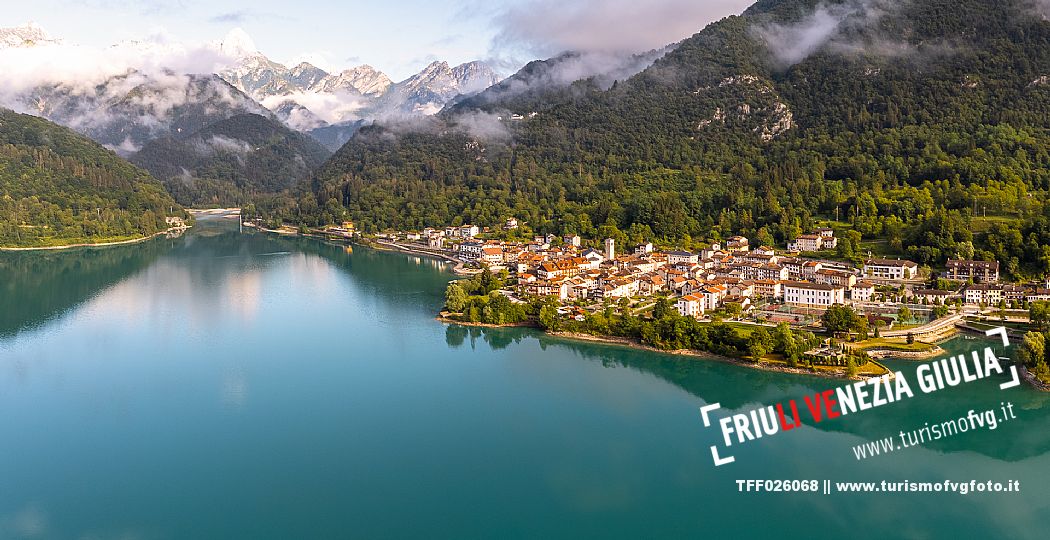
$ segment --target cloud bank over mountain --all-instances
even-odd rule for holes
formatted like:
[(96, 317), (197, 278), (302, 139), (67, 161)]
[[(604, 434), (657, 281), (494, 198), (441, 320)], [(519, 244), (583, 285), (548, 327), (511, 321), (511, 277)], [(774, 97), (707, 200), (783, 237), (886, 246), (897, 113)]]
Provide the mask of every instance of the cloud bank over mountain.
[(493, 51), (497, 56), (509, 54), (525, 54), (532, 57), (549, 57), (566, 51), (634, 53), (660, 48), (692, 35), (710, 23), (726, 16), (740, 13), (751, 4), (754, 0), (659, 0), (640, 2), (633, 0), (525, 0), (500, 11), (492, 19), (498, 30), (493, 40)]
[(86, 92), (114, 77), (134, 72), (146, 75), (158, 75), (215, 73), (234, 60), (213, 47), (206, 45), (189, 46), (172, 41), (167, 35), (156, 34), (139, 41), (125, 41), (103, 49), (84, 47), (53, 38), (40, 28), (36, 38), (15, 45), (9, 36), (22, 33), (32, 25), (17, 28), (0, 29), (0, 71), (6, 75), (0, 79), (0, 102), (5, 102), (12, 96), (46, 85), (62, 84), (72, 89)]

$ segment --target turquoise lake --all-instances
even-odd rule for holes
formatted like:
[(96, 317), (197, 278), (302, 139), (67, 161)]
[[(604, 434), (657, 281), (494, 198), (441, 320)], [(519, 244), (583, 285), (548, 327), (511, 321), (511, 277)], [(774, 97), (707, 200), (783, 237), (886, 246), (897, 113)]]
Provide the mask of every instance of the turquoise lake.
[[(720, 402), (723, 414), (772, 404), (843, 385), (843, 381), (762, 372), (729, 364), (553, 338), (528, 329), (479, 329), (446, 325), (433, 319), (452, 274), (439, 261), (358, 248), (352, 253), (324, 242), (239, 231), (236, 222), (203, 221), (183, 237), (129, 246), (56, 252), (0, 253), (0, 538), (86, 539), (337, 538), (1045, 538), (1050, 528), (1050, 396), (1024, 386), (1002, 391), (996, 377), (776, 435), (734, 448), (735, 464), (714, 468), (709, 448), (722, 434), (701, 422), (700, 405)], [(1021, 493), (875, 493), (869, 494), (739, 493), (736, 479), (813, 479), (839, 481), (1021, 481)], [(855, 460), (853, 445), (1013, 402), (1017, 420), (866, 460)], [(951, 352), (969, 351), (989, 342), (959, 338), (944, 345)], [(915, 362), (888, 361), (896, 369), (914, 371)]]

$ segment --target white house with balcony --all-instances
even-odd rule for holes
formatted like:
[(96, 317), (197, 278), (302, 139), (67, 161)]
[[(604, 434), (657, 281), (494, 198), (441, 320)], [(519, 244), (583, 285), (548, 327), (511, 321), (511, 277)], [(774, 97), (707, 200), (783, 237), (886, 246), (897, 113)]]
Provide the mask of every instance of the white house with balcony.
[(914, 279), (918, 274), (918, 265), (912, 261), (896, 259), (868, 259), (864, 264), (863, 271), (864, 275), (871, 278), (895, 280), (907, 280)]

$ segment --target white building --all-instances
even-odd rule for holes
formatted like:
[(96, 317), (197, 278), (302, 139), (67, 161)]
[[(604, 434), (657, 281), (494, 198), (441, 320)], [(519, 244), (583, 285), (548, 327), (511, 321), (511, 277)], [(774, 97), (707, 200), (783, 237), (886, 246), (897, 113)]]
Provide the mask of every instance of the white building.
[(1001, 286), (990, 284), (980, 284), (967, 287), (964, 292), (964, 301), (966, 304), (977, 305), (981, 304), (990, 305), (997, 305), (1003, 298), (1003, 292)]
[(699, 260), (699, 255), (693, 253), (682, 251), (673, 251), (667, 253), (667, 264), (672, 266), (681, 263), (697, 264)]
[(832, 285), (803, 282), (790, 282), (784, 284), (784, 292), (785, 304), (813, 308), (826, 308), (836, 304), (843, 304), (845, 300), (845, 292), (844, 288)]
[(804, 234), (806, 235), (801, 235), (794, 240), (788, 243), (788, 251), (805, 252), (815, 252), (823, 250), (823, 240), (821, 236), (814, 234)]
[(581, 256), (585, 258), (589, 261), (594, 264), (599, 264), (605, 260), (605, 258), (600, 251), (592, 248), (588, 248), (581, 253)]
[(504, 261), (504, 253), (502, 248), (497, 246), (484, 246), (481, 251), (480, 260), (489, 265), (501, 265)]
[(733, 251), (742, 251), (746, 252), (749, 251), (749, 242), (747, 238), (740, 236), (734, 236), (729, 238), (726, 242), (726, 246), (728, 250)]
[(898, 260), (884, 259), (870, 259), (865, 262), (863, 269), (864, 275), (872, 278), (897, 280), (914, 279), (918, 273), (918, 265), (911, 261), (896, 259)]
[(850, 290), (850, 299), (855, 302), (870, 302), (875, 294), (875, 286), (872, 282), (866, 281), (859, 281)]
[(615, 240), (611, 238), (607, 238), (604, 242), (605, 252), (605, 258), (608, 260), (615, 260)]
[(471, 241), (460, 244), (459, 249), (460, 257), (469, 260), (476, 260), (480, 258), (485, 244), (481, 242)]
[(694, 294), (679, 298), (676, 304), (676, 308), (681, 315), (687, 317), (699, 318), (703, 316), (705, 312), (706, 302), (704, 296), (700, 294)]

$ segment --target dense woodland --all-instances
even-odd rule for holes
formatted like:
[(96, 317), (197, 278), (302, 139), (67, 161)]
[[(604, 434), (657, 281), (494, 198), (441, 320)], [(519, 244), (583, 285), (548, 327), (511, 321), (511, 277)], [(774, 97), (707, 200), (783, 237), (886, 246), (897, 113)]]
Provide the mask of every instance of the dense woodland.
[[(1050, 125), (1050, 23), (1023, 1), (959, 0), (883, 3), (880, 17), (862, 9), (846, 20), (832, 42), (791, 66), (779, 61), (760, 31), (803, 21), (815, 3), (796, 0), (766, 0), (739, 16), (722, 20), (689, 39), (640, 74), (604, 90), (589, 80), (545, 92), (546, 107), (538, 110), (535, 91), (518, 100), (506, 95), (502, 117), (457, 105), (429, 123), (366, 127), (319, 171), (309, 192), (266, 200), (258, 208), (267, 217), (317, 225), (352, 218), (362, 230), (410, 229), (466, 222), (496, 228), (511, 215), (526, 223), (528, 232), (577, 233), (593, 239), (610, 236), (628, 245), (645, 240), (688, 247), (742, 233), (757, 243), (780, 245), (818, 223), (828, 223), (852, 240), (835, 256), (856, 260), (870, 253), (908, 257), (934, 267), (953, 257), (1002, 260), (1006, 273), (1019, 278), (1050, 273)], [(507, 120), (511, 112), (526, 115), (524, 120)]]
[(287, 190), (310, 179), (313, 172), (331, 155), (322, 145), (305, 135), (292, 131), (274, 119), (255, 114), (242, 114), (215, 123), (202, 130), (182, 138), (166, 137), (151, 141), (130, 158), (132, 162), (145, 168), (162, 181), (178, 202), (191, 206), (243, 206), (256, 197)]
[(30, 247), (138, 238), (166, 229), (165, 217), (169, 215), (188, 217), (157, 180), (89, 139), (45, 120), (0, 109), (0, 246)]

